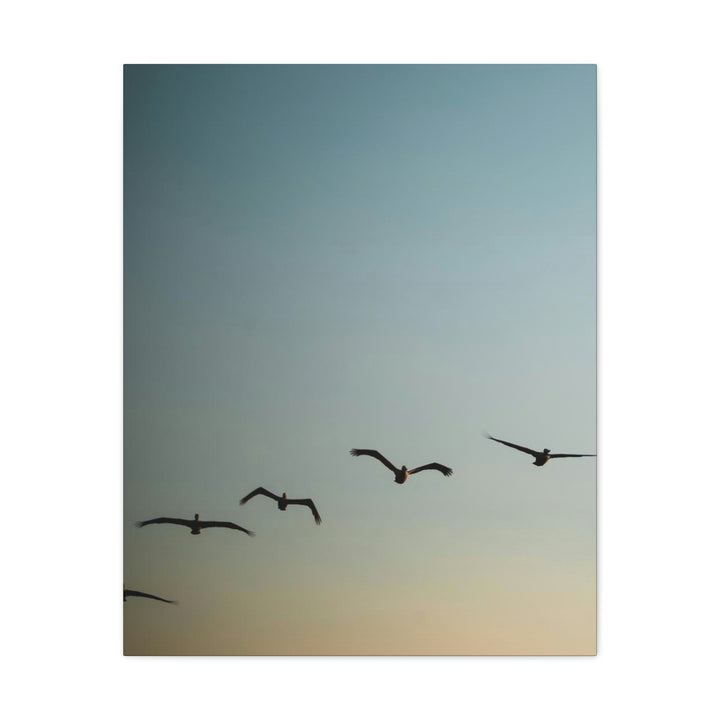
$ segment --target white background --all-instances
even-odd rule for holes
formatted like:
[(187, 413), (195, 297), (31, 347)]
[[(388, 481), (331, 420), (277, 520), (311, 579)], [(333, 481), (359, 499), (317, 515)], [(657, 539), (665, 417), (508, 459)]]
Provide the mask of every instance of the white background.
[[(2, 191), (0, 297), (3, 337), (1, 391), (4, 570), (3, 574), (4, 706), (16, 717), (204, 716), (216, 713), (257, 717), (477, 717), (500, 718), (717, 717), (717, 573), (718, 475), (714, 455), (717, 432), (717, 258), (718, 137), (716, 24), (709, 3), (610, 2), (591, 7), (575, 2), (431, 3), (291, 3), (73, 2), (6, 5), (2, 27)], [(121, 633), (122, 319), (122, 64), (143, 62), (317, 62), (598, 63), (599, 124), (599, 634), (596, 658), (123, 658)]]

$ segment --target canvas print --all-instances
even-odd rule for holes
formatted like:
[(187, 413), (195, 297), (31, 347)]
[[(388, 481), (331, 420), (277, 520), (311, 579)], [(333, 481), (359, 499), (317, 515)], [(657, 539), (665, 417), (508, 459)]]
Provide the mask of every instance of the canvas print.
[(592, 65), (129, 65), (124, 68), (124, 366), (123, 626), (125, 655), (595, 655), (596, 639), (596, 67)]

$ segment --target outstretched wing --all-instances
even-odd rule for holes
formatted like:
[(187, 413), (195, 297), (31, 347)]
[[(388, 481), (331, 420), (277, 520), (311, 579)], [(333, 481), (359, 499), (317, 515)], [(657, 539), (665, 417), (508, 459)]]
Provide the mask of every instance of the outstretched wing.
[(589, 454), (556, 454), (554, 453), (549, 455), (550, 458), (554, 458), (575, 457), (596, 457), (595, 453), (591, 455)]
[(231, 522), (209, 521), (200, 521), (201, 528), (221, 527), (238, 530), (244, 532), (250, 536), (254, 536), (256, 534), (254, 532), (246, 529), (236, 524)]
[(413, 474), (425, 470), (437, 470), (441, 472), (444, 476), (448, 476), (452, 475), (453, 471), (452, 469), (448, 467), (438, 463), (431, 463), (416, 468), (408, 471), (408, 474)]
[(305, 505), (310, 509), (317, 525), (321, 525), (321, 518), (312, 500), (313, 499), (299, 499), (287, 500), (288, 504), (292, 504)]
[(278, 502), (281, 498), (269, 491), (262, 487), (258, 487), (240, 500), (240, 505), (243, 505), (249, 500), (256, 495), (261, 494), (266, 496)]
[(534, 456), (535, 457), (540, 457), (544, 454), (528, 448), (522, 446), (498, 439), (486, 433), (485, 437), (505, 445)]
[(135, 596), (148, 598), (153, 599), (167, 603), (172, 604), (177, 604), (176, 601), (167, 600), (158, 596), (137, 591), (131, 590), (124, 590), (124, 596)]
[(350, 452), (351, 455), (356, 457), (358, 456), (367, 455), (375, 458), (381, 462), (389, 469), (394, 473), (398, 473), (398, 469), (389, 461), (382, 455), (378, 451), (369, 449), (351, 449)]
[(147, 525), (152, 524), (168, 523), (182, 525), (189, 527), (192, 527), (192, 521), (176, 518), (160, 517), (150, 520), (137, 522), (135, 523), (137, 527), (143, 527)]

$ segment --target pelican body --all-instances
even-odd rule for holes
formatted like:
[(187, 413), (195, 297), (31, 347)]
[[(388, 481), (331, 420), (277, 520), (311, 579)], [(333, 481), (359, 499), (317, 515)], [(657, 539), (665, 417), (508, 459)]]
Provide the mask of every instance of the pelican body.
[(408, 468), (403, 464), (402, 467), (394, 472), (394, 483), (401, 484), (405, 483), (409, 476)]
[(196, 535), (200, 535), (202, 526), (199, 520), (199, 514), (196, 513), (194, 516), (194, 520), (191, 525), (191, 534)]

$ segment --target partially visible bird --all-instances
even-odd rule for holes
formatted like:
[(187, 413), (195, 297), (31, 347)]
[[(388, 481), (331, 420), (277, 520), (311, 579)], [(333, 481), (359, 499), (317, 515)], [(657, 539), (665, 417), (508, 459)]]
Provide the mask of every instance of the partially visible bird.
[(199, 521), (199, 514), (195, 514), (194, 520), (163, 517), (152, 519), (146, 521), (136, 522), (136, 527), (143, 527), (150, 524), (157, 524), (168, 523), (172, 524), (183, 525), (190, 528), (193, 535), (199, 535), (202, 529), (214, 527), (221, 527), (233, 529), (241, 531), (253, 537), (256, 534), (252, 531), (248, 530), (232, 522), (204, 521)]
[(283, 492), (282, 496), (278, 496), (262, 487), (258, 487), (240, 500), (240, 505), (244, 505), (249, 500), (253, 497), (259, 494), (264, 495), (276, 501), (278, 505), (278, 510), (285, 511), (288, 505), (296, 504), (297, 505), (306, 505), (311, 511), (317, 525), (321, 524), (321, 518), (312, 499), (291, 499), (287, 498), (287, 493)]
[(409, 475), (425, 470), (438, 470), (445, 476), (450, 476), (453, 472), (451, 468), (438, 463), (430, 463), (410, 470), (404, 465), (399, 469), (397, 468), (381, 454), (377, 450), (363, 449), (351, 449), (350, 454), (355, 457), (365, 455), (373, 457), (381, 462), (395, 474), (395, 483), (402, 484), (407, 480)]
[(551, 453), (549, 449), (545, 448), (542, 452), (537, 451), (496, 438), (486, 433), (487, 438), (531, 455), (535, 458), (533, 464), (539, 467), (545, 465), (550, 459), (570, 457), (597, 457), (593, 454), (577, 454)]
[(123, 591), (124, 595), (124, 602), (126, 602), (128, 596), (132, 596), (143, 597), (157, 600), (166, 603), (173, 604), (177, 604), (177, 601), (167, 600), (158, 596), (141, 592), (140, 591), (130, 590), (126, 589), (124, 585)]

